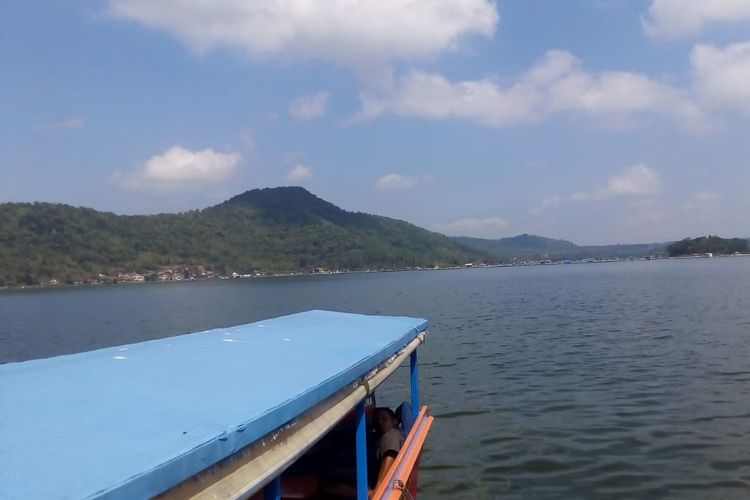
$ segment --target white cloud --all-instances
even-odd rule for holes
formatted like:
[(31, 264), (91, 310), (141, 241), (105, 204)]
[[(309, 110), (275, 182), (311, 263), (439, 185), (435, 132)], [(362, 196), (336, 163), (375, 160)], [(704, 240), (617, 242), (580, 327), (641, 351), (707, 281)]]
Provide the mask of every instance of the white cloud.
[(159, 0), (109, 0), (110, 11), (114, 16), (139, 22), (149, 27), (166, 31), (200, 54), (217, 47), (237, 48), (254, 57), (279, 57), (293, 59), (322, 59), (357, 67), (386, 63), (391, 60), (429, 56), (456, 47), (463, 36), (474, 34), (491, 37), (499, 21), (499, 12), (491, 0), (330, 0), (314, 2), (307, 0)]
[(181, 146), (173, 146), (163, 153), (153, 156), (134, 172), (124, 175), (117, 176), (120, 183), (124, 188), (139, 190), (174, 191), (195, 189), (226, 180), (231, 177), (242, 158), (239, 153), (221, 153), (209, 148), (198, 151), (191, 151)]
[(657, 173), (644, 164), (638, 164), (626, 168), (624, 173), (611, 176), (607, 186), (604, 190), (605, 197), (627, 195), (649, 195), (658, 193), (660, 190), (660, 180)]
[(291, 181), (299, 181), (307, 179), (313, 177), (313, 171), (311, 167), (304, 165), (298, 162), (287, 174), (286, 178)]
[(403, 175), (395, 173), (390, 173), (378, 179), (376, 183), (376, 188), (381, 191), (393, 191), (409, 189), (415, 186), (418, 182), (418, 178)]
[(86, 124), (86, 119), (79, 117), (72, 117), (61, 121), (60, 121), (37, 124), (34, 128), (39, 131), (73, 130), (79, 130), (84, 128)]
[(533, 120), (538, 97), (529, 89), (518, 87), (506, 90), (489, 80), (451, 82), (441, 75), (416, 71), (412, 71), (397, 82), (397, 86), (384, 95), (371, 92), (364, 92), (360, 95), (362, 106), (359, 119), (370, 119), (386, 113), (399, 115), (438, 119), (447, 118), (462, 118), (493, 126), (498, 126), (516, 122), (525, 122)]
[(302, 96), (294, 99), (289, 105), (289, 111), (290, 115), (298, 119), (307, 120), (320, 117), (325, 116), (329, 95), (327, 92), (320, 92), (315, 94), (307, 96)]
[(693, 196), (690, 200), (682, 204), (682, 209), (687, 212), (699, 212), (700, 215), (704, 215), (708, 212), (716, 211), (719, 207), (719, 203), (723, 200), (723, 196), (721, 194), (711, 191), (700, 191)]
[(580, 202), (599, 201), (615, 197), (638, 197), (658, 194), (661, 190), (661, 182), (658, 173), (644, 164), (636, 164), (625, 168), (622, 172), (610, 176), (606, 185), (588, 192), (579, 191), (568, 196), (556, 195), (545, 198), (539, 205), (531, 207), (528, 211), (529, 215), (540, 215), (546, 210), (556, 208), (567, 202)]
[(684, 92), (638, 73), (618, 72), (589, 73), (581, 69), (581, 61), (571, 53), (563, 50), (551, 50), (512, 84), (505, 86), (489, 79), (453, 82), (438, 74), (412, 71), (401, 78), (388, 90), (379, 92), (369, 91), (360, 94), (361, 110), (357, 118), (361, 120), (370, 119), (386, 113), (427, 118), (461, 118), (492, 126), (498, 126), (539, 121), (557, 113), (571, 113), (602, 120), (623, 119), (637, 113), (654, 113), (667, 116), (687, 127), (700, 128), (704, 120), (702, 113)]
[(723, 105), (730, 107), (738, 107), (750, 114), (750, 42), (744, 42), (730, 45), (722, 49), (710, 45), (700, 44), (695, 46), (691, 53), (691, 61), (695, 72), (697, 90), (701, 97), (714, 104)]
[(487, 218), (465, 218), (448, 223), (436, 226), (436, 230), (454, 236), (467, 236), (491, 238), (495, 238), (499, 237), (503, 230), (507, 228), (509, 224), (506, 220), (500, 217), (489, 217)]
[(649, 36), (656, 38), (666, 38), (673, 39), (693, 35), (700, 32), (708, 23), (739, 21), (750, 21), (750, 0), (653, 0), (648, 12), (642, 19), (643, 28)]
[(627, 167), (621, 174), (614, 174), (610, 177), (606, 186), (597, 189), (591, 192), (577, 192), (570, 196), (570, 201), (592, 201), (601, 200), (613, 197), (624, 196), (636, 196), (651, 195), (659, 193), (661, 189), (659, 175), (645, 164), (637, 164)]

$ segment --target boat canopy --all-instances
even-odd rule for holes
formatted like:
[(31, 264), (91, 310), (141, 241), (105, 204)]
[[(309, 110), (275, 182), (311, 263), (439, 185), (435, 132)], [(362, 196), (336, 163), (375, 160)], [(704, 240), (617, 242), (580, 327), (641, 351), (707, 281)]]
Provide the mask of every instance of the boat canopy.
[(248, 324), (69, 355), (0, 365), (0, 498), (142, 498), (159, 494), (273, 432), (340, 391), (350, 387), (416, 339), (427, 328), (427, 320), (407, 317), (373, 316), (315, 310)]

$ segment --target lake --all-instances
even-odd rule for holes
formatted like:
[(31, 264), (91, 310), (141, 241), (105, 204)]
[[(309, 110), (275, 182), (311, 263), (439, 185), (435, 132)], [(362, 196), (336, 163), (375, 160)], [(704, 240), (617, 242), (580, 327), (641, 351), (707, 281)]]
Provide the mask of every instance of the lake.
[[(431, 320), (429, 340), (421, 350), (422, 397), (437, 418), (421, 465), (420, 495), (429, 498), (750, 498), (750, 257), (574, 265), (361, 274), (12, 291), (0, 291), (0, 362), (45, 357), (248, 322), (314, 308), (367, 313), (419, 316)], [(380, 403), (398, 404), (408, 387), (407, 369), (378, 394)]]

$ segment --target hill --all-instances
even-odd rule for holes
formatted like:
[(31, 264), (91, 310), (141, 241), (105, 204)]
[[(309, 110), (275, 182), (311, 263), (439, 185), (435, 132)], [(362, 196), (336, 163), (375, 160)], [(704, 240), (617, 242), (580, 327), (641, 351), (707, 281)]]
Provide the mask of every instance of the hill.
[(661, 255), (665, 253), (668, 243), (588, 246), (580, 246), (567, 240), (553, 239), (527, 234), (493, 240), (487, 239), (463, 237), (453, 237), (455, 241), (467, 247), (484, 252), (501, 261), (509, 262), (513, 260), (532, 260), (549, 259), (553, 260), (566, 259), (639, 257), (651, 255)]
[(709, 235), (709, 236), (693, 238), (686, 238), (668, 246), (668, 251), (670, 256), (679, 256), (711, 253), (717, 255), (727, 255), (735, 253), (746, 253), (750, 252), (750, 246), (747, 239), (737, 238), (728, 239)]
[(465, 246), (486, 252), (501, 259), (524, 258), (545, 258), (549, 255), (555, 255), (577, 251), (580, 247), (573, 243), (565, 240), (553, 239), (527, 234), (523, 234), (513, 237), (508, 237), (495, 240), (466, 237), (453, 237), (455, 241)]
[(61, 283), (112, 277), (129, 272), (147, 274), (170, 268), (184, 269), (187, 274), (202, 273), (229, 274), (233, 273), (308, 271), (315, 268), (347, 269), (388, 268), (461, 264), (468, 261), (492, 260), (484, 252), (469, 249), (443, 235), (425, 230), (406, 222), (385, 217), (346, 211), (299, 187), (281, 187), (248, 191), (216, 206), (184, 213), (135, 216), (125, 216), (67, 205), (44, 203), (0, 203), (0, 286), (41, 284), (56, 280)]

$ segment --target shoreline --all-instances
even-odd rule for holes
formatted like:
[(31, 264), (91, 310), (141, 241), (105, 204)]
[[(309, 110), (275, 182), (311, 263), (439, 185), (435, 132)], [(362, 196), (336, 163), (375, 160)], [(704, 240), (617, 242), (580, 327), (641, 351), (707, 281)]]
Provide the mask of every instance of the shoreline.
[(157, 280), (119, 280), (107, 282), (86, 282), (55, 284), (23, 285), (0, 286), (0, 292), (7, 291), (34, 290), (54, 290), (74, 288), (87, 288), (117, 285), (143, 285), (155, 283), (179, 283), (200, 281), (227, 280), (243, 280), (325, 276), (346, 274), (371, 273), (439, 271), (495, 268), (504, 267), (526, 267), (549, 266), (581, 264), (596, 264), (672, 260), (708, 259), (732, 257), (750, 257), (750, 254), (725, 254), (723, 255), (692, 255), (668, 257), (664, 256), (633, 257), (600, 259), (592, 258), (553, 261), (549, 260), (531, 260), (511, 263), (491, 264), (478, 264), (468, 263), (462, 266), (426, 267), (415, 267), (384, 269), (347, 270), (334, 270), (315, 272), (307, 272), (265, 273), (240, 275), (236, 273), (232, 276), (192, 277), (188, 278)]

